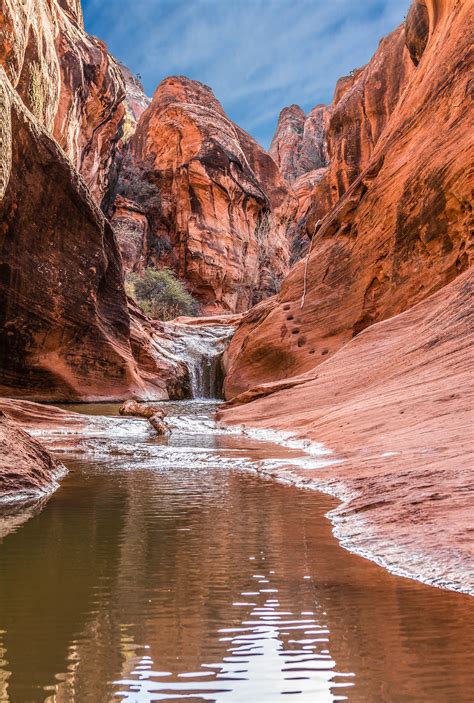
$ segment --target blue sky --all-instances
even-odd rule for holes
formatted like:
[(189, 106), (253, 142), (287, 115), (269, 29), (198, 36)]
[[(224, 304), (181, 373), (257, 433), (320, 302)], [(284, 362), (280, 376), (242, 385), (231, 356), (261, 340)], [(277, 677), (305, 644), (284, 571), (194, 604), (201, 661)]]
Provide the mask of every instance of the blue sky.
[(402, 22), (411, 0), (83, 0), (84, 17), (87, 30), (105, 41), (113, 54), (126, 64), (135, 73), (140, 73), (147, 93), (151, 96), (159, 82), (167, 75), (182, 74), (210, 85), (230, 117), (255, 137), (264, 147), (268, 147), (276, 125), (279, 112), (284, 106), (297, 102), (306, 112), (319, 102), (330, 103), (337, 78), (367, 62), (374, 52), (380, 39)]

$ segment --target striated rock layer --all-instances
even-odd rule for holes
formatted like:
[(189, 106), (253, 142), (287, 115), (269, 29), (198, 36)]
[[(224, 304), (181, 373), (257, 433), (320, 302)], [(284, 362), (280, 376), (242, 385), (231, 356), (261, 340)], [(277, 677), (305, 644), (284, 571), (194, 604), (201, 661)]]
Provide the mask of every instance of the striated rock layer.
[(36, 399), (55, 400), (138, 397), (162, 399), (185, 396), (189, 382), (186, 366), (169, 352), (170, 342), (159, 326), (154, 326), (135, 309), (129, 311), (123, 285), (122, 261), (113, 230), (97, 207), (108, 187), (109, 172), (116, 142), (125, 135), (125, 122), (136, 120), (147, 105), (136, 80), (110, 57), (103, 43), (84, 33), (79, 2), (35, 0), (26, 4), (4, 1), (1, 6), (0, 41), (0, 394)]
[(296, 214), (293, 201), (288, 203), (294, 221), (287, 231), (292, 245), (291, 263), (296, 263), (307, 251), (309, 242), (319, 221), (329, 212), (367, 165), (387, 122), (403, 92), (409, 78), (415, 69), (406, 46), (406, 31), (403, 25), (381, 41), (373, 59), (364, 67), (355, 70), (338, 81), (331, 106), (317, 105), (307, 116), (296, 104), (283, 110), (269, 151), (291, 187), (291, 197), (297, 201)]
[[(328, 148), (332, 160), (328, 170), (332, 190), (340, 180), (343, 195), (333, 208), (320, 219), (321, 202), (317, 184), (305, 223), (312, 237), (311, 252), (307, 261), (298, 263), (283, 282), (280, 294), (250, 310), (231, 343), (227, 358), (226, 397), (231, 397), (259, 384), (310, 371), (369, 325), (402, 312), (453, 280), (468, 267), (472, 256), (469, 237), (471, 219), (472, 103), (469, 95), (470, 65), (468, 58), (472, 25), (472, 2), (427, 1), (431, 30), (417, 67), (412, 63), (402, 29), (391, 34), (381, 45), (369, 65), (338, 89), (338, 102), (329, 122), (334, 121), (338, 106), (344, 106), (348, 124), (359, 124), (365, 133), (380, 134), (371, 152), (368, 141), (343, 138), (338, 154), (354, 145), (365, 158), (352, 160), (363, 170), (353, 179), (348, 163), (340, 170), (333, 145)], [(376, 95), (379, 86), (385, 86), (378, 100)], [(355, 120), (358, 113), (368, 117)]]
[(55, 138), (84, 178), (96, 203), (100, 204), (108, 186), (108, 174), (113, 155), (114, 145), (125, 116), (124, 98), (126, 81), (118, 64), (109, 54), (103, 42), (87, 34), (83, 28), (80, 2), (75, 0), (33, 0), (25, 4), (4, 0), (1, 4), (0, 39), (0, 64), (4, 67), (12, 85), (26, 106), (49, 133)]
[(127, 267), (139, 271), (145, 266), (171, 266), (187, 281), (192, 292), (202, 304), (204, 312), (241, 311), (277, 289), (279, 281), (288, 269), (288, 243), (286, 233), (289, 208), (281, 209), (289, 192), (274, 162), (252, 138), (228, 119), (221, 106), (207, 86), (183, 77), (172, 77), (164, 80), (157, 89), (150, 105), (139, 119), (135, 130), (123, 152), (115, 189), (116, 199), (109, 206), (113, 224), (117, 231)]
[[(288, 469), (284, 474), (295, 482), (313, 485), (338, 496), (345, 501), (333, 514), (338, 536), (349, 546), (402, 573), (441, 585), (474, 592), (474, 582), (469, 581), (474, 554), (470, 532), (474, 478), (474, 385), (472, 371), (474, 344), (474, 316), (472, 305), (474, 275), (471, 269), (446, 287), (404, 313), (374, 325), (364, 331), (316, 369), (299, 378), (262, 385), (236, 399), (220, 414), (223, 421), (261, 428), (283, 430), (296, 438), (321, 442), (333, 452), (334, 465), (311, 469)], [(254, 397), (254, 402), (238, 405)]]
[(327, 145), (327, 123), (329, 115), (327, 107), (323, 105), (318, 105), (306, 116), (303, 110), (297, 105), (293, 105), (282, 110), (279, 117), (278, 125), (269, 150), (270, 155), (278, 166), (283, 176), (289, 183), (293, 183), (297, 178), (308, 172), (327, 167), (329, 160)]

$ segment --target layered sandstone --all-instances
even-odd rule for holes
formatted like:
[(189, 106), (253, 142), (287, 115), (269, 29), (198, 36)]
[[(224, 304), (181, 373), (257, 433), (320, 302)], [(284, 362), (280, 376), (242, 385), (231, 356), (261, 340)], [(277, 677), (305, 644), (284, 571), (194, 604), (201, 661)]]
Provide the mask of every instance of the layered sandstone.
[(53, 135), (85, 180), (96, 203), (100, 204), (108, 186), (108, 173), (112, 160), (115, 143), (125, 116), (125, 82), (120, 67), (108, 52), (104, 43), (84, 32), (80, 2), (76, 0), (36, 0), (26, 3), (3, 0), (1, 7), (0, 36), (0, 64), (4, 66), (11, 83), (26, 106), (49, 133)]
[(278, 125), (269, 150), (270, 155), (278, 166), (284, 178), (290, 183), (308, 172), (324, 168), (328, 165), (329, 159), (327, 145), (327, 124), (330, 113), (325, 105), (318, 105), (312, 109), (307, 117), (304, 112), (298, 105), (293, 105), (282, 110), (279, 117)]
[[(443, 585), (464, 590), (474, 589), (469, 577), (473, 554), (469, 531), (471, 522), (474, 455), (474, 387), (472, 369), (474, 342), (474, 317), (472, 305), (474, 275), (472, 270), (406, 312), (368, 328), (305, 377), (261, 385), (233, 402), (220, 416), (226, 421), (260, 428), (283, 430), (295, 438), (321, 442), (334, 453), (324, 458), (335, 461), (334, 465), (312, 468), (289, 468), (283, 473), (295, 482), (313, 485), (338, 496), (346, 502), (334, 512), (338, 536), (348, 545), (403, 573)], [(238, 405), (254, 397), (254, 402)]]
[[(1, 210), (0, 284), (1, 302), (0, 331), (0, 393), (35, 399), (85, 399), (129, 396), (166, 398), (174, 394), (186, 372), (177, 359), (161, 358), (155, 341), (159, 334), (155, 329), (152, 340), (146, 330), (146, 322), (134, 315), (131, 323), (124, 291), (121, 259), (113, 231), (94, 203), (86, 186), (56, 143), (25, 107), (1, 69), (0, 123), (2, 127)], [(134, 339), (140, 339), (139, 350)]]
[[(286, 233), (288, 209), (281, 209), (288, 190), (273, 160), (244, 132), (229, 120), (210, 89), (202, 84), (182, 77), (170, 77), (160, 84), (149, 107), (142, 115), (122, 155), (116, 190), (120, 196), (110, 208), (112, 221), (117, 227), (128, 267), (135, 270), (148, 266), (172, 266), (186, 282), (206, 312), (241, 311), (277, 289), (279, 280), (287, 272), (289, 254)], [(127, 244), (127, 221), (130, 239), (134, 244)]]
[(60, 82), (59, 103), (55, 118), (53, 134), (85, 181), (96, 203), (100, 205), (109, 185), (109, 172), (120, 127), (125, 118), (125, 85), (120, 67), (111, 56), (103, 42), (85, 33), (82, 27), (70, 21), (68, 17), (58, 12), (58, 25), (55, 44), (60, 70)]
[(469, 241), (472, 147), (471, 129), (472, 109), (469, 94), (470, 66), (468, 58), (472, 25), (471, 3), (433, 1), (427, 4), (430, 20), (430, 34), (417, 67), (406, 48), (403, 28), (391, 34), (381, 45), (369, 65), (338, 89), (336, 108), (329, 125), (340, 124), (344, 139), (337, 148), (328, 138), (331, 160), (329, 182), (336, 195), (344, 194), (327, 214), (319, 183), (305, 223), (312, 238), (312, 248), (307, 262), (299, 262), (284, 281), (279, 295), (250, 311), (231, 343), (227, 359), (226, 397), (231, 397), (261, 383), (310, 371), (369, 325), (402, 312), (453, 280), (468, 267), (472, 255)]

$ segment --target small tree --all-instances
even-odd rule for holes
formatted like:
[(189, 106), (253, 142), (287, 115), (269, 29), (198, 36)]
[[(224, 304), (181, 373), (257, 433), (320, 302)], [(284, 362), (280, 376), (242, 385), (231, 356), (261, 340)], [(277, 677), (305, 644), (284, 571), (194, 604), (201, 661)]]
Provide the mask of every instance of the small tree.
[(152, 317), (167, 321), (181, 315), (196, 315), (198, 311), (198, 303), (187, 290), (184, 284), (170, 268), (164, 268), (157, 270), (147, 268), (143, 275), (132, 273), (127, 278), (126, 287), (127, 293), (133, 297), (145, 313)]

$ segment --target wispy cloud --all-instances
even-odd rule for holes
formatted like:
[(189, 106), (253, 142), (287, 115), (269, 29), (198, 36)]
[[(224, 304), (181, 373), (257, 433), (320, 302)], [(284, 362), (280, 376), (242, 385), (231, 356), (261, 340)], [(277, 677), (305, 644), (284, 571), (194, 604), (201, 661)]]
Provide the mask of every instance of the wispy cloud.
[(113, 53), (136, 73), (140, 73), (147, 92), (152, 94), (157, 84), (167, 75), (182, 74), (210, 85), (230, 116), (265, 146), (269, 145), (281, 107), (298, 102), (306, 111), (319, 102), (330, 102), (337, 78), (366, 63), (375, 50), (379, 40), (401, 22), (411, 0), (252, 0), (102, 0), (83, 0), (86, 29), (106, 41)]

